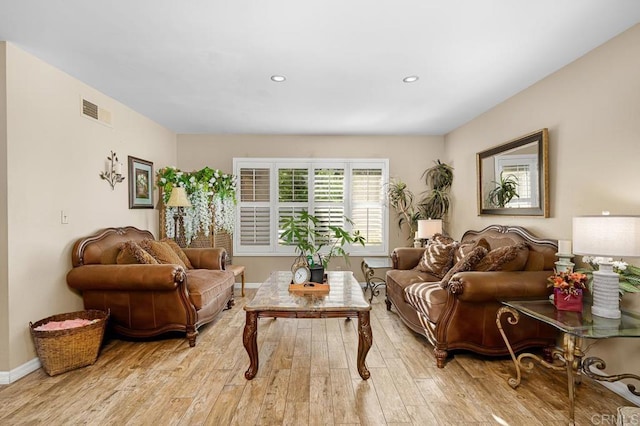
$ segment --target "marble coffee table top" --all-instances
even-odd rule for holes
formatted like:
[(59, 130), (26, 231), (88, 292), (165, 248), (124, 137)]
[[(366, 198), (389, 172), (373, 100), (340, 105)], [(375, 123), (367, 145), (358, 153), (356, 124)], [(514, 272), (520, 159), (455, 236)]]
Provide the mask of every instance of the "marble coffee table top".
[(243, 307), (247, 311), (325, 311), (368, 311), (372, 308), (365, 300), (362, 289), (351, 271), (327, 271), (327, 280), (331, 290), (327, 293), (317, 293), (301, 294), (297, 292), (289, 292), (289, 286), (293, 274), (289, 271), (273, 271), (268, 278), (260, 287), (252, 301)]

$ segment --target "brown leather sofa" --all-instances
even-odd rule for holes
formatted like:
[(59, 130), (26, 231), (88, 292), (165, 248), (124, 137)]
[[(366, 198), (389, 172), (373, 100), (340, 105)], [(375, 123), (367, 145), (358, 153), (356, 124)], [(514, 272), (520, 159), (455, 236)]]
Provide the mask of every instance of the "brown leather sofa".
[[(396, 248), (392, 254), (393, 268), (386, 274), (387, 308), (395, 307), (400, 318), (412, 330), (425, 336), (434, 347), (437, 366), (443, 368), (449, 351), (459, 349), (471, 351), (485, 355), (508, 355), (509, 351), (496, 325), (496, 313), (501, 306), (500, 299), (545, 298), (552, 292), (545, 281), (553, 272), (557, 242), (553, 240), (538, 239), (521, 227), (493, 225), (481, 231), (467, 231), (461, 239), (461, 243), (484, 238), (489, 243), (490, 249), (526, 242), (529, 249), (523, 271), (493, 271), (489, 272), (469, 271), (455, 273), (448, 282), (442, 283), (439, 277), (416, 269), (425, 248)], [(556, 331), (551, 327), (522, 315), (517, 326), (504, 327), (511, 346), (516, 352), (532, 347), (550, 347), (556, 343)], [(423, 299), (418, 300), (416, 294)]]
[(233, 288), (235, 280), (233, 272), (225, 270), (226, 251), (222, 248), (187, 248), (182, 250), (194, 268), (188, 269), (176, 264), (116, 264), (116, 256), (125, 242), (130, 241), (140, 242), (154, 237), (150, 232), (132, 227), (108, 228), (76, 242), (72, 251), (73, 268), (67, 275), (67, 284), (82, 293), (85, 309), (110, 310), (109, 326), (116, 332), (128, 337), (145, 338), (173, 331), (184, 331), (191, 347), (195, 346), (198, 327), (212, 321), (223, 309), (232, 307), (234, 300)]

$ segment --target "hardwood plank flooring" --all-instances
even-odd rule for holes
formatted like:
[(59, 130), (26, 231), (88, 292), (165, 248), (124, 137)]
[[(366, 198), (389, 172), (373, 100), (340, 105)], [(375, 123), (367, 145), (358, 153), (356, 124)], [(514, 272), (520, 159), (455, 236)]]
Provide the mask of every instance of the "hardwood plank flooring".
[[(191, 349), (182, 335), (152, 341), (138, 342), (108, 338), (95, 365), (52, 377), (39, 370), (10, 385), (0, 386), (0, 424), (103, 425), (330, 425), (560, 425), (568, 423), (568, 403), (565, 378), (562, 374), (536, 366), (531, 373), (524, 373), (523, 382), (517, 390), (511, 389), (506, 381), (514, 372), (509, 358), (488, 358), (465, 352), (456, 353), (443, 369), (436, 368), (432, 348), (425, 339), (406, 328), (395, 312), (386, 312), (383, 294), (373, 299), (371, 319), (374, 342), (366, 360), (372, 377), (364, 382), (356, 371), (357, 321), (340, 319), (260, 319), (258, 329), (260, 367), (255, 379), (249, 382), (243, 377), (249, 359), (241, 341), (245, 316), (242, 307), (256, 293), (250, 288), (245, 298), (237, 297), (233, 309), (222, 313), (215, 322), (200, 329), (197, 346)], [(576, 425), (601, 424), (614, 416), (618, 406), (632, 404), (597, 383), (585, 377), (577, 390)]]

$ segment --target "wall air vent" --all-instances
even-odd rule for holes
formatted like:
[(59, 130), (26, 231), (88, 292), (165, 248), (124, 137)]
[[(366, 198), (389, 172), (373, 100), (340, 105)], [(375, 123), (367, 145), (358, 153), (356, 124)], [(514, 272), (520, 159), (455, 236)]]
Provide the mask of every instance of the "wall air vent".
[(100, 123), (111, 127), (111, 112), (86, 99), (81, 98), (82, 104), (82, 116), (96, 121)]

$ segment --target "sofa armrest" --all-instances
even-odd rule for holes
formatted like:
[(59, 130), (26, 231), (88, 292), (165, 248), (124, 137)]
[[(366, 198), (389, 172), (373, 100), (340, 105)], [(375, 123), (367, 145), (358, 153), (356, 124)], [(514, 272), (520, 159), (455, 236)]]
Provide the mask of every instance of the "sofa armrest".
[(67, 273), (67, 282), (70, 287), (82, 291), (92, 290), (111, 291), (146, 291), (150, 290), (161, 291), (172, 291), (181, 283), (185, 282), (185, 271), (181, 266), (170, 264), (151, 265), (143, 264), (117, 265), (101, 265), (95, 264), (76, 267)]
[(552, 289), (547, 286), (547, 279), (554, 271), (525, 271), (511, 272), (497, 271), (487, 272), (469, 271), (456, 273), (449, 282), (447, 288), (452, 293), (461, 301), (476, 303), (480, 302), (521, 299), (528, 298), (544, 298), (551, 294)]
[(222, 248), (184, 248), (183, 250), (194, 268), (199, 269), (226, 270), (226, 249)]
[(418, 264), (424, 252), (424, 248), (403, 247), (399, 247), (394, 249), (391, 256), (393, 264), (393, 269), (408, 270), (415, 268)]

